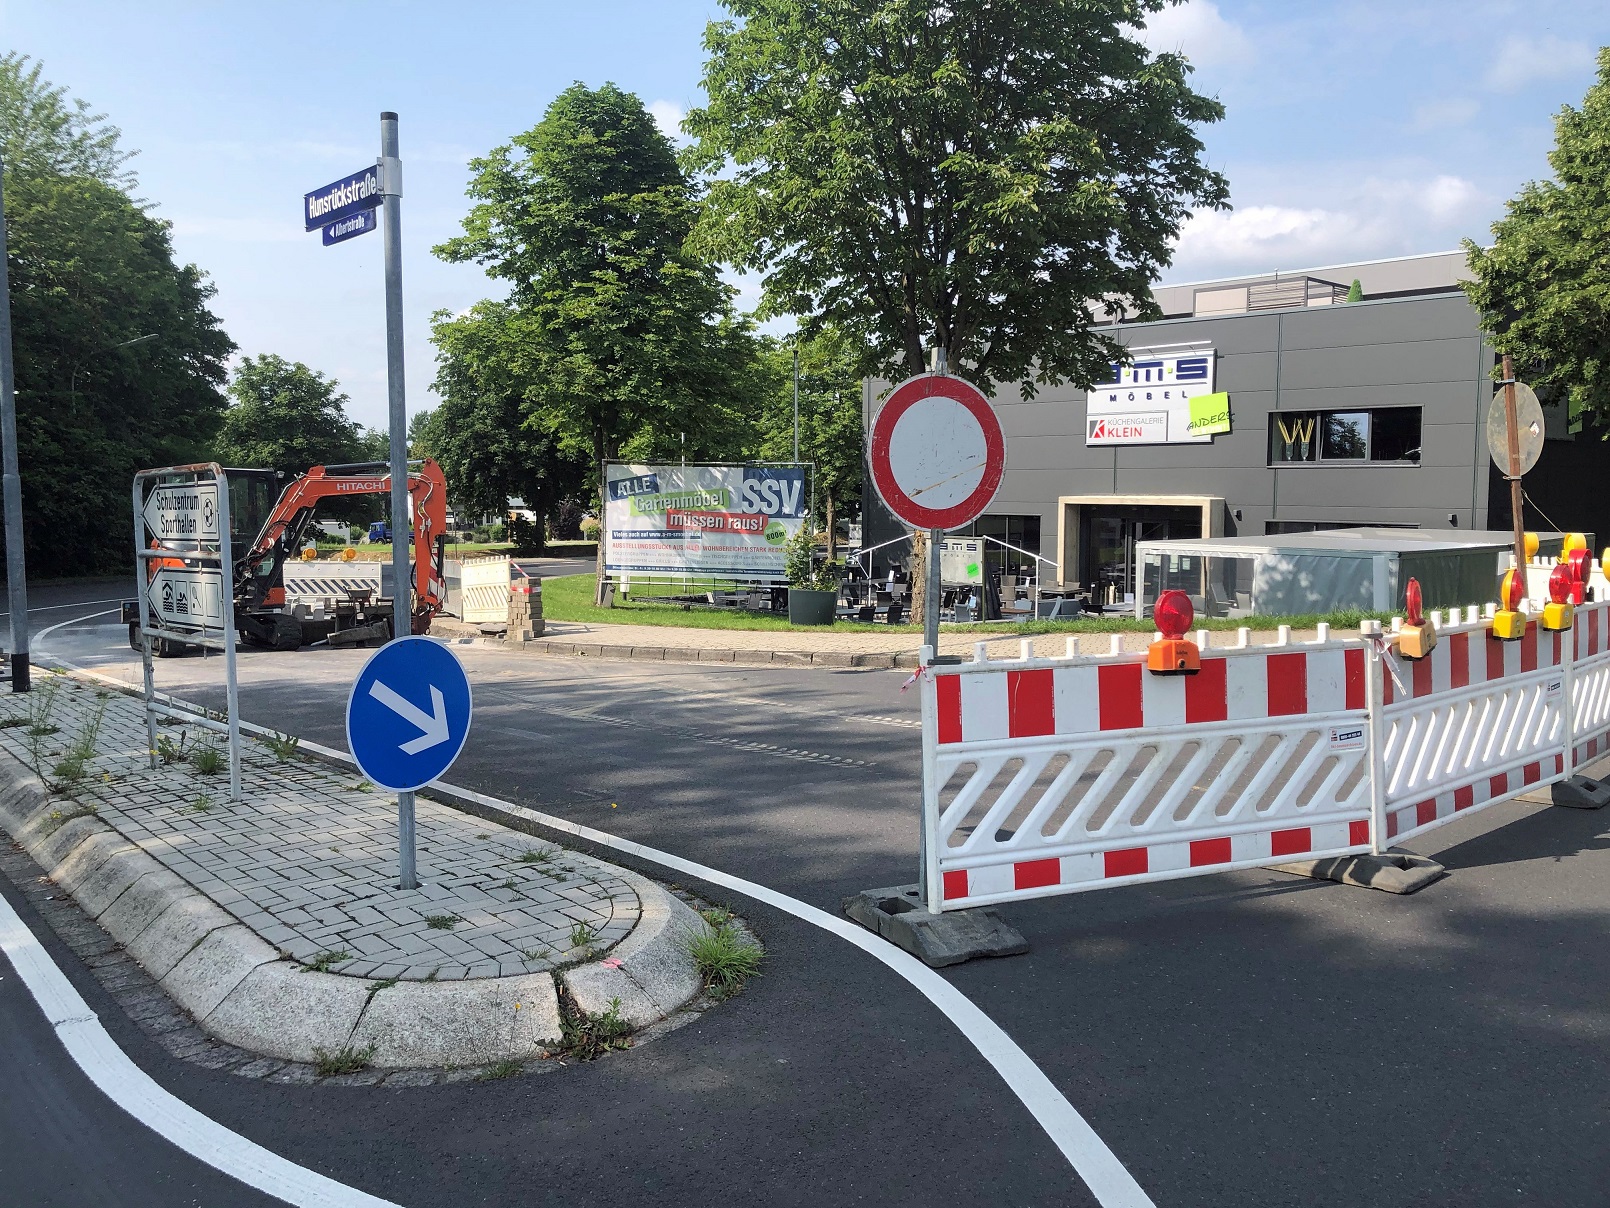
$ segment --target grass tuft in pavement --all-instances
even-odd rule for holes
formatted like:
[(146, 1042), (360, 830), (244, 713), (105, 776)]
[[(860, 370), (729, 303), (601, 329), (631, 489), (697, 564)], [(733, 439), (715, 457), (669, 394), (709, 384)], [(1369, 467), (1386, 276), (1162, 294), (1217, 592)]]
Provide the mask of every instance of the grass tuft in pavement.
[(303, 971), (322, 972), (328, 972), (332, 967), (353, 958), (353, 953), (344, 949), (333, 949), (319, 952), (310, 960), (303, 965)]
[(452, 931), (460, 920), (458, 916), (451, 914), (441, 914), (424, 916), (424, 920), (431, 929)]
[(314, 1049), (314, 1068), (318, 1077), (329, 1077), (360, 1072), (371, 1064), (377, 1046), (373, 1043), (361, 1048), (346, 1045), (331, 1052), (318, 1045)]
[(758, 974), (763, 953), (759, 946), (742, 933), (729, 917), (717, 925), (708, 924), (703, 931), (689, 937), (688, 951), (708, 989), (719, 997), (728, 997), (738, 992), (749, 978)]

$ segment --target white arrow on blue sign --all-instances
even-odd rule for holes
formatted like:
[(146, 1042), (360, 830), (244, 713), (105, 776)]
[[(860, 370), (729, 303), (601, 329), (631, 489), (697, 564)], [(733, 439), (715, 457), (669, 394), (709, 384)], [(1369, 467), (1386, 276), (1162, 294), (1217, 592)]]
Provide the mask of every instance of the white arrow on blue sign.
[(397, 792), (412, 791), (440, 777), (455, 760), (468, 736), (472, 712), (470, 684), (460, 662), (448, 647), (425, 636), (408, 636), (386, 644), (371, 656), (355, 681), (348, 703), (346, 722), (349, 749), (365, 775), (377, 785)]

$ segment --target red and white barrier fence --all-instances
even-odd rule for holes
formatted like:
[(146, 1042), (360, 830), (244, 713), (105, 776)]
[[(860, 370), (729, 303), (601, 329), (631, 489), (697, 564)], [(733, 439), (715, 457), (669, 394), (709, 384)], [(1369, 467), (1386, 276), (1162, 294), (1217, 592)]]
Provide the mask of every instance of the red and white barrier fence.
[(924, 726), (923, 882), (927, 908), (936, 911), (1386, 848), (1460, 815), (1562, 778), (1610, 747), (1610, 602), (1579, 606), (1572, 630), (1552, 633), (1532, 622), (1518, 642), (1489, 637), (1490, 611), (1455, 610), (1439, 621), (1439, 643), (1423, 660), (1399, 659), (1378, 625), (1356, 637), (1293, 644), (1284, 630), (1276, 644), (1252, 646), (1244, 629), (1233, 646), (1213, 648), (1200, 632), (1201, 670), (1193, 675), (1153, 675), (1141, 653), (1080, 654), (1074, 638), (1063, 658), (1034, 658), (1027, 641), (1016, 660), (989, 659), (981, 642), (972, 663), (930, 665), (921, 673)]

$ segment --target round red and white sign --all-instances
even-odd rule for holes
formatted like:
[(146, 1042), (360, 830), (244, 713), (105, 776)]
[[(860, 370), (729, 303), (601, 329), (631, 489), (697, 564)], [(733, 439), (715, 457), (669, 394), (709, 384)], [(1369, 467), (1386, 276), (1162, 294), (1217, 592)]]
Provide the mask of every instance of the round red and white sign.
[(894, 389), (874, 420), (869, 438), (872, 481), (886, 507), (911, 528), (949, 530), (964, 526), (980, 516), (998, 491), (1005, 468), (1005, 442), (1000, 423), (988, 399), (972, 384), (951, 375), (925, 374), (909, 379)]

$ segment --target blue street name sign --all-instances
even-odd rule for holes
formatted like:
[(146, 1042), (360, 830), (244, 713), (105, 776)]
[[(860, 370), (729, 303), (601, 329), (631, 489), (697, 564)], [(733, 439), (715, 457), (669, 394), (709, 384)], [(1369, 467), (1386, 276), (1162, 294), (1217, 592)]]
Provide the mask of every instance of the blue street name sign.
[(394, 640), (373, 653), (357, 678), (348, 701), (346, 724), (349, 749), (365, 775), (377, 785), (398, 792), (412, 791), (440, 777), (458, 756), (469, 731), (472, 712), (470, 685), (460, 662), (448, 647), (427, 637), (411, 636)]
[(380, 205), (382, 198), (379, 165), (371, 165), (353, 174), (304, 195), (305, 230), (310, 232), (360, 211), (374, 209)]
[(327, 246), (350, 239), (378, 228), (378, 210), (371, 209), (362, 211), (323, 226), (323, 244)]

